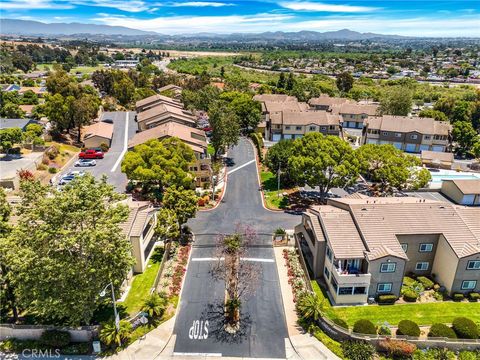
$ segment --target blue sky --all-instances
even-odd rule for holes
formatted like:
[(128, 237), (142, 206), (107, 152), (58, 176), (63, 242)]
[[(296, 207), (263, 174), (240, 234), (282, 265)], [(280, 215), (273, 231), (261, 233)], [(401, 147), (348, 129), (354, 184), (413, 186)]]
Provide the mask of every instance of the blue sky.
[(361, 0), (342, 1), (258, 0), (208, 0), (202, 1), (174, 0), (170, 1), (160, 0), (76, 0), (72, 1), (60, 0), (0, 0), (1, 17), (35, 20), (46, 22), (76, 22), (126, 26), (137, 29), (169, 34), (208, 32), (224, 33), (241, 32), (285, 31), (313, 30), (322, 32), (346, 28), (357, 31), (416, 36), (451, 36), (480, 37), (480, 0), (456, 0), (452, 1), (416, 0), (365, 1)]

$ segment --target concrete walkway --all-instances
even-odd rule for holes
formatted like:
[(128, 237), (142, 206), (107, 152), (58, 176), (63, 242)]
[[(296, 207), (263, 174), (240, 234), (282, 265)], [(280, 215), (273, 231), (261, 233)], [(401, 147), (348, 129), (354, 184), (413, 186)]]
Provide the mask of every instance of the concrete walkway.
[(289, 355), (288, 346), (287, 349), (287, 359), (318, 360), (342, 360), (332, 352), (321, 342), (311, 335), (303, 331), (301, 327), (297, 325), (298, 318), (293, 300), (293, 295), (291, 287), (288, 281), (288, 275), (286, 263), (283, 257), (283, 250), (288, 247), (275, 247), (274, 249), (276, 262), (279, 278), (288, 332), (292, 348)]

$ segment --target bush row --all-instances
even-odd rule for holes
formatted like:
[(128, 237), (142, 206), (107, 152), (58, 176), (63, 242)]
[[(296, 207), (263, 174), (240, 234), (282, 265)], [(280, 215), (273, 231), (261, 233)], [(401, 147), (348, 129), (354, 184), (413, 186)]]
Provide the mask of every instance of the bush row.
[(259, 161), (263, 161), (262, 153), (263, 143), (263, 139), (261, 134), (254, 132), (252, 132), (249, 136), (253, 142), (256, 147), (259, 159), (261, 160)]

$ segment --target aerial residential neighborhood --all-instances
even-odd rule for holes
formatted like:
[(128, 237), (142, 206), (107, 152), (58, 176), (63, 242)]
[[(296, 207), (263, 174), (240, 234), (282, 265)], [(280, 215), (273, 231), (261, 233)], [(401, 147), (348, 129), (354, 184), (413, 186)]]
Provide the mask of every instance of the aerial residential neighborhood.
[(414, 2), (277, 1), (116, 1), (4, 0), (0, 24), (0, 359), (158, 360), (209, 359), (369, 360), (396, 359), (429, 360), (480, 360), (480, 46), (479, 1)]

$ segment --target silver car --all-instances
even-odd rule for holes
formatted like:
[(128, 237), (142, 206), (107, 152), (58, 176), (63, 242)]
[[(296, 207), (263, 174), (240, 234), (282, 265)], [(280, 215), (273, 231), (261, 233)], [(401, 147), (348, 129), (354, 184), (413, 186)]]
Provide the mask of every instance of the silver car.
[(94, 166), (96, 165), (96, 161), (93, 159), (80, 159), (75, 162), (75, 167), (89, 167)]

